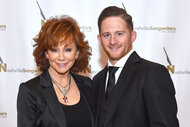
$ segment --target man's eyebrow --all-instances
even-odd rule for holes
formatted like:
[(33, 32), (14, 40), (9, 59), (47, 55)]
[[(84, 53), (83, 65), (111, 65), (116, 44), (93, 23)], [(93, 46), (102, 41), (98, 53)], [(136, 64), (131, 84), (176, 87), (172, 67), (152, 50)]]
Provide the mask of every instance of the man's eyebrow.
[(110, 32), (105, 32), (100, 35), (108, 34)]
[(118, 32), (126, 32), (124, 31), (120, 30), (122, 31), (115, 31)]

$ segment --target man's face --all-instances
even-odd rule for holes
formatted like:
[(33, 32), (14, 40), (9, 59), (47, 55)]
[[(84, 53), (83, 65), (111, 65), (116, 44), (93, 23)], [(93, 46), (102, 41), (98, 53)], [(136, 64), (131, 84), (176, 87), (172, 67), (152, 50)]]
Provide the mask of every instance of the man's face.
[(120, 59), (128, 53), (132, 48), (132, 42), (134, 42), (136, 38), (136, 32), (134, 31), (130, 31), (128, 28), (126, 23), (121, 17), (117, 16), (112, 16), (114, 17), (108, 17), (103, 20), (100, 29), (100, 35), (98, 35), (98, 39), (108, 56), (110, 61), (113, 65)]

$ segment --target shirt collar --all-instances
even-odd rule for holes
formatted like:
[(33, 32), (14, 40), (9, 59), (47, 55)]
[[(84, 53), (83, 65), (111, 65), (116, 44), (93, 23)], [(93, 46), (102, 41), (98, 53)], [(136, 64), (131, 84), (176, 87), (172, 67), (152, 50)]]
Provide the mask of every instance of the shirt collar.
[[(119, 60), (117, 62), (114, 66), (123, 68), (126, 62), (129, 57), (134, 51), (133, 49), (130, 51), (123, 57)], [(108, 66), (113, 66), (110, 62), (108, 59)]]

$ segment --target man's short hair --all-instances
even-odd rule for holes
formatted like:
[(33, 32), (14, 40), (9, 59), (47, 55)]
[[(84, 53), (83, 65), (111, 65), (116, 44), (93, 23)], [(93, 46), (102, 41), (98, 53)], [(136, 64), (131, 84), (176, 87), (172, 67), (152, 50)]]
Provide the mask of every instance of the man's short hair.
[(129, 29), (129, 30), (133, 31), (133, 23), (131, 15), (129, 15), (125, 9), (114, 6), (110, 6), (106, 8), (101, 12), (101, 13), (98, 19), (98, 24), (99, 32), (100, 34), (100, 28), (102, 23), (105, 18), (115, 16), (119, 16), (125, 21), (127, 26)]

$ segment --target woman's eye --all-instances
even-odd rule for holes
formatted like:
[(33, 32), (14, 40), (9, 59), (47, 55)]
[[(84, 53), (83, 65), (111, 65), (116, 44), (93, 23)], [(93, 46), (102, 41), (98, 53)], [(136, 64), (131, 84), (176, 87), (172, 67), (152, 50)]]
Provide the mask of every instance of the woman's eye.
[(71, 48), (66, 48), (65, 51), (67, 52), (71, 52)]
[(57, 52), (57, 49), (51, 49), (52, 52)]

